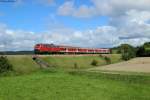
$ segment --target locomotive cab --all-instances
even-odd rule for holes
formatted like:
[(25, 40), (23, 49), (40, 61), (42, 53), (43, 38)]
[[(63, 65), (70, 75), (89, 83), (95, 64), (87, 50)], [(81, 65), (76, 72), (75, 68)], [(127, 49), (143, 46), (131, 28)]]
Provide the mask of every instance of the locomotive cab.
[(42, 44), (36, 44), (34, 48), (34, 50), (35, 54), (36, 54), (40, 53), (41, 45)]

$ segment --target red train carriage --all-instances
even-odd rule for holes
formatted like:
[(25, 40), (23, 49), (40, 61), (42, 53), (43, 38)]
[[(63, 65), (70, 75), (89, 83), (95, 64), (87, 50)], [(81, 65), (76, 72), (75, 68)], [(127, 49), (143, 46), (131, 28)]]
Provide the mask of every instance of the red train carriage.
[(90, 48), (82, 48), (78, 47), (66, 46), (59, 45), (49, 44), (36, 44), (34, 48), (35, 53), (67, 53), (82, 54), (80, 53), (85, 54), (91, 54), (106, 53), (110, 53), (110, 49), (102, 49), (98, 48), (100, 49)]

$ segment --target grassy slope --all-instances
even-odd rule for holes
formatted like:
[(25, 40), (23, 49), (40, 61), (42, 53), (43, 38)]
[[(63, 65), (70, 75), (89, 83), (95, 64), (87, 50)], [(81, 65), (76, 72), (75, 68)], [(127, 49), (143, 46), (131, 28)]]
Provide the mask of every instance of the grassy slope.
[[(131, 78), (133, 79), (128, 81), (128, 78), (124, 80), (120, 80), (102, 77), (88, 77), (92, 75), (73, 75), (66, 73), (59, 72), (53, 73), (40, 72), (35, 74), (12, 77), (6, 77), (0, 78), (0, 100), (150, 100), (150, 94), (149, 96), (150, 87), (150, 83), (149, 81), (144, 83), (145, 82), (135, 81), (138, 79)], [(150, 77), (147, 78), (150, 79)], [(131, 77), (133, 76), (128, 76)]]
[[(94, 59), (98, 61), (99, 64), (97, 65), (104, 65), (106, 64), (105, 60), (97, 55), (98, 56), (67, 56), (61, 57), (63, 56), (59, 57), (58, 56), (52, 57), (53, 56), (49, 57), (51, 56), (43, 57), (42, 59), (47, 62), (51, 65), (58, 67), (69, 68), (73, 68), (75, 63), (77, 63), (78, 67), (80, 68), (84, 68), (95, 67), (91, 65), (91, 63)], [(112, 54), (114, 55), (108, 55), (111, 59), (112, 63), (114, 63), (120, 61), (120, 55)]]
[(24, 56), (19, 55), (15, 56), (16, 55), (12, 56), (8, 56), (9, 62), (13, 65), (13, 69), (17, 72), (22, 73), (29, 73), (35, 71), (37, 71), (39, 69), (37, 64), (32, 60), (32, 56), (28, 55), (22, 55)]
[[(95, 67), (91, 65), (92, 60), (94, 59), (98, 61), (99, 63), (99, 65), (103, 65), (107, 63), (104, 60), (98, 56), (42, 56), (41, 58), (45, 61), (49, 63), (51, 65), (58, 66), (56, 67), (63, 68), (73, 68), (75, 63), (77, 63), (78, 67), (83, 68), (84, 68)], [(37, 71), (39, 69), (39, 65), (38, 65), (32, 60), (32, 56), (28, 55), (13, 55), (15, 56), (11, 55), (13, 56), (8, 56), (8, 58), (11, 64), (12, 64), (15, 71), (21, 73), (29, 73), (35, 71)], [(118, 62), (120, 58), (120, 55), (109, 55), (112, 60), (113, 64), (115, 62)]]

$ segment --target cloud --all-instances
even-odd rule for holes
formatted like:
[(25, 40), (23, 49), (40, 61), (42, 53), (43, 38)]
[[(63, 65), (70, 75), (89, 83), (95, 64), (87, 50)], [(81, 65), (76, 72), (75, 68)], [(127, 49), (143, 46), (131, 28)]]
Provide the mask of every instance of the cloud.
[[(76, 30), (64, 27), (56, 27), (47, 31), (39, 33), (21, 30), (14, 30), (9, 28), (4, 24), (0, 24), (0, 51), (7, 50), (33, 50), (34, 45), (38, 43), (47, 43), (62, 44), (74, 46), (87, 47), (93, 47), (97, 48), (99, 47), (103, 48), (106, 47), (111, 47), (119, 45), (123, 43), (128, 43), (134, 46), (137, 46), (142, 44), (145, 42), (150, 41), (150, 28), (149, 19), (150, 13), (146, 11), (142, 11), (132, 10), (127, 12), (125, 17), (124, 18), (124, 24), (123, 21), (119, 22), (115, 25), (111, 24), (106, 26), (99, 26), (94, 29), (89, 29), (81, 31), (80, 30)], [(123, 23), (122, 25), (120, 24)]]
[[(38, 33), (28, 31), (20, 30), (14, 30), (7, 27), (8, 26), (4, 24), (0, 24), (0, 51), (9, 50), (15, 50), (13, 51), (20, 50), (33, 50), (34, 45), (38, 43), (53, 43), (57, 44), (66, 43), (70, 40), (68, 40), (69, 38), (65, 36), (63, 35), (65, 34), (60, 33), (62, 34), (58, 33), (61, 31), (57, 31), (49, 32), (51, 31), (46, 32)], [(66, 31), (65, 29), (64, 33)]]
[[(150, 41), (150, 8), (149, 3), (150, 5), (150, 0), (140, 0), (136, 1), (132, 0), (123, 0), (125, 1), (119, 0), (92, 0), (90, 1), (94, 4), (90, 5), (81, 5), (78, 7), (75, 6), (74, 2), (70, 1), (65, 2), (65, 3), (58, 8), (58, 13), (59, 15), (68, 16), (72, 16), (78, 18), (91, 18), (97, 16), (108, 16), (109, 18), (108, 24), (107, 26), (115, 28), (116, 31), (113, 31), (116, 36), (116, 37), (114, 40), (118, 42), (118, 43), (111, 41), (110, 43), (108, 42), (110, 38), (108, 40), (108, 37), (110, 37), (114, 38), (114, 36), (111, 36), (111, 33), (105, 33), (99, 30), (99, 33), (103, 34), (100, 36), (96, 36), (100, 39), (104, 40), (104, 42), (103, 44), (108, 43), (112, 45), (114, 45), (122, 43), (129, 43), (135, 46), (140, 45), (145, 42), (148, 41)], [(96, 34), (95, 31), (91, 31), (94, 36)], [(99, 42), (101, 45), (102, 43), (102, 41), (96, 41)], [(101, 30), (105, 28), (103, 27), (99, 27), (102, 28)], [(104, 37), (109, 36), (106, 38)]]
[[(70, 30), (69, 28), (67, 34), (64, 34), (64, 32), (67, 32), (67, 29), (62, 29), (60, 32), (60, 28), (58, 31), (54, 30), (49, 31), (40, 33), (28, 32), (30, 31), (17, 30), (9, 29), (6, 25), (2, 24), (0, 26), (0, 51), (7, 50), (33, 50), (34, 45), (38, 43), (46, 43), (63, 44), (75, 46), (88, 47), (102, 47), (103, 44), (103, 47), (108, 47), (116, 42), (118, 38), (116, 37), (114, 37), (116, 33), (116, 29), (113, 27), (109, 26), (97, 27), (97, 28), (92, 30), (78, 31), (72, 31), (72, 34), (69, 34)], [(107, 38), (111, 36), (113, 38), (109, 39), (111, 38)]]
[(98, 48), (111, 47), (116, 46), (122, 43), (127, 43), (131, 44), (135, 46), (143, 44), (145, 42), (150, 40), (150, 34), (145, 35), (146, 32), (149, 31), (149, 26), (142, 30), (143, 29), (140, 29), (143, 36), (137, 36), (137, 32), (139, 27), (136, 27), (128, 32), (129, 28), (127, 27), (123, 28), (119, 28), (112, 26), (98, 26), (97, 28), (93, 29), (88, 29), (83, 31), (75, 30), (71, 30), (66, 28), (51, 30), (45, 32), (39, 33), (29, 32), (31, 31), (17, 30), (10, 29), (4, 24), (0, 24), (0, 51), (7, 50), (33, 50), (34, 45), (38, 43), (50, 43), (67, 45), (83, 47), (91, 47)]
[(118, 22), (116, 26), (121, 34), (120, 34), (123, 38), (123, 36), (125, 37), (129, 37), (130, 39), (135, 38), (150, 38), (150, 24), (148, 23), (150, 19), (150, 12), (146, 11), (142, 11), (133, 10), (129, 11), (128, 11), (124, 17), (123, 20), (125, 21), (120, 21), (123, 19), (118, 19), (117, 18)]
[(72, 16), (82, 18), (88, 18), (94, 15), (96, 15), (95, 8), (87, 6), (88, 5), (82, 5), (78, 8), (77, 9), (74, 5), (74, 2), (72, 1), (68, 1), (66, 2), (58, 8), (58, 12), (56, 12), (60, 15), (67, 16)]
[[(107, 26), (101, 26), (103, 27), (98, 27), (94, 29), (90, 29), (82, 31), (72, 30), (70, 30), (69, 28), (67, 33), (67, 29), (63, 29), (60, 31), (51, 31), (51, 33), (49, 39), (50, 40), (54, 42), (52, 43), (59, 44), (63, 44), (75, 46), (86, 47), (108, 47), (112, 46), (118, 42), (118, 37), (116, 37), (116, 31), (117, 31), (115, 27)], [(110, 36), (111, 38), (111, 39), (109, 38)], [(48, 33), (50, 33), (49, 31)], [(65, 33), (67, 34), (64, 34)], [(49, 42), (50, 44), (50, 41)]]
[(73, 1), (68, 1), (66, 2), (58, 8), (58, 14), (66, 16), (73, 14), (71, 13), (74, 12), (74, 5)]
[(149, 24), (150, 16), (150, 12), (148, 11), (132, 10), (129, 11), (128, 10), (124, 16), (121, 16), (117, 18), (112, 18), (112, 20), (110, 24), (111, 25), (117, 28), (117, 32), (118, 32), (117, 36), (119, 36), (120, 45), (122, 43), (128, 43), (134, 45), (132, 46), (137, 46), (143, 44), (145, 42), (146, 42), (150, 41), (150, 22)]
[(75, 5), (73, 1), (67, 1), (58, 8), (58, 14), (66, 16), (68, 15), (76, 17), (86, 17), (84, 18), (98, 16), (102, 15), (107, 16), (118, 16), (126, 14), (127, 11), (135, 9), (137, 10), (144, 11), (142, 10), (149, 11), (150, 11), (150, 5), (149, 7), (150, 1), (148, 0), (140, 0), (136, 1), (132, 0), (123, 0), (125, 1), (119, 0), (92, 0), (90, 1), (94, 4), (92, 5), (88, 5), (90, 6), (84, 5), (85, 4), (78, 6), (80, 7), (75, 7)]
[(92, 0), (92, 2), (93, 2), (96, 9), (97, 9), (98, 13), (106, 15), (112, 15), (110, 16), (115, 15), (119, 16), (117, 15), (122, 15), (126, 13), (127, 11), (135, 9), (138, 10), (142, 11), (144, 10), (148, 10), (148, 11), (150, 10), (150, 6), (149, 5), (150, 1), (148, 0), (136, 0), (138, 1), (130, 0), (123, 0), (125, 1), (117, 0)]

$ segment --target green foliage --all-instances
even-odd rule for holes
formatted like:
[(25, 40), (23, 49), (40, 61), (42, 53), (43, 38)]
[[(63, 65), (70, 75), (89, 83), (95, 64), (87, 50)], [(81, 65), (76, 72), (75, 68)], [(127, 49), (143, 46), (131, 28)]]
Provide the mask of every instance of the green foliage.
[(74, 69), (78, 69), (79, 68), (77, 63), (74, 63)]
[(107, 64), (111, 64), (111, 59), (109, 57), (105, 56), (104, 59), (105, 60)]
[(0, 56), (0, 73), (7, 72), (12, 70), (12, 66), (9, 62), (7, 58), (8, 57)]
[(150, 42), (145, 42), (147, 43), (144, 43), (143, 47), (144, 49), (145, 55), (150, 56)]
[(128, 44), (122, 44), (120, 47), (120, 51), (122, 55), (122, 59), (126, 61), (130, 59), (135, 57), (136, 55), (136, 53), (135, 48)]
[(150, 46), (150, 42), (145, 42), (144, 45), (144, 47), (149, 48)]
[(106, 63), (107, 64), (111, 64), (111, 57), (110, 57), (106, 55), (101, 55), (100, 53), (99, 57), (104, 59)]
[(129, 53), (123, 53), (122, 55), (122, 59), (126, 61), (131, 59)]
[(91, 63), (91, 65), (96, 66), (98, 66), (98, 61), (94, 59)]
[(146, 43), (143, 44), (145, 45), (138, 47), (137, 46), (137, 51), (136, 55), (140, 57), (144, 56), (145, 57), (149, 57), (150, 55), (150, 42), (146, 42)]
[(139, 57), (150, 57), (150, 42), (145, 42), (144, 44), (140, 46), (135, 48), (130, 45), (126, 44), (122, 44), (121, 46), (115, 47), (111, 49), (113, 53), (115, 53), (122, 54), (124, 51), (124, 55), (123, 53), (122, 57), (124, 60), (128, 60), (136, 56)]
[(136, 56), (141, 57), (146, 55), (145, 52), (145, 50), (143, 46), (139, 46), (141, 47), (137, 47), (137, 49)]

